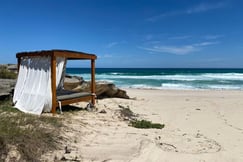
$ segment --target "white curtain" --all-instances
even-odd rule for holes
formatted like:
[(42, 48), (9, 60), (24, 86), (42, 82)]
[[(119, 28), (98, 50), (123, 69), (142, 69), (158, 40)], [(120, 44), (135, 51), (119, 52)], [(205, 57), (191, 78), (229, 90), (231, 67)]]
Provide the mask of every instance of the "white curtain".
[(62, 57), (57, 57), (57, 61), (55, 62), (57, 62), (56, 73), (56, 81), (57, 89), (63, 89), (64, 85), (64, 82), (66, 70), (66, 59)]
[[(56, 88), (59, 89), (63, 89), (64, 85), (65, 72), (66, 66), (66, 59), (62, 57), (57, 57), (56, 64), (57, 62), (56, 69)], [(48, 92), (49, 96), (47, 96), (45, 106), (44, 104), (43, 112), (50, 112), (52, 107), (52, 98), (51, 81), (51, 72), (48, 73), (50, 73), (49, 77), (48, 88), (47, 94)]]
[[(13, 102), (15, 103), (15, 107), (24, 112), (35, 114), (40, 114), (44, 111), (46, 112), (50, 112), (52, 107), (52, 103), (51, 80), (51, 57), (32, 57), (28, 58), (22, 58), (20, 65), (19, 73), (14, 93)], [(66, 62), (65, 58), (61, 58), (57, 57), (56, 76), (57, 80), (56, 83), (57, 87), (61, 87), (62, 73)]]
[(21, 58), (21, 63), (19, 68), (21, 69), (19, 69), (18, 78), (15, 86), (13, 100), (14, 103), (18, 101), (16, 100), (19, 100), (21, 96), (24, 86), (27, 75), (29, 60), (30, 59), (23, 58), (22, 60)]

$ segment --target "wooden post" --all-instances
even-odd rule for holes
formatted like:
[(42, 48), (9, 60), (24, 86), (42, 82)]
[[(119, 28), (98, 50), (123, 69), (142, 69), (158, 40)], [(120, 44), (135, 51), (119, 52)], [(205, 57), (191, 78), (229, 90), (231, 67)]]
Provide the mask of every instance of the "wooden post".
[(53, 116), (56, 112), (56, 57), (53, 53), (53, 55), (51, 55), (51, 82), (52, 98), (52, 110)]
[(95, 61), (93, 58), (91, 61), (91, 86), (92, 100), (91, 101), (94, 106), (95, 104), (95, 96), (96, 98), (95, 93), (95, 87), (96, 89), (95, 85), (96, 87), (95, 78)]

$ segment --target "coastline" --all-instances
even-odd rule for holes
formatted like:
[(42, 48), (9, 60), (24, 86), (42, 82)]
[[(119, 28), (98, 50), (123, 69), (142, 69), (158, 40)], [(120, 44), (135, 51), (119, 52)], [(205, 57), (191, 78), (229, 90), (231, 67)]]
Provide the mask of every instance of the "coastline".
[[(200, 91), (194, 90), (190, 91), (186, 90), (156, 90), (132, 89), (125, 89), (132, 99), (109, 98), (98, 100), (96, 106), (98, 110), (94, 112), (79, 111), (74, 114), (69, 115), (70, 118), (65, 121), (69, 129), (62, 132), (68, 140), (64, 142), (72, 150), (70, 154), (63, 155), (68, 159), (74, 159), (74, 157), (83, 161), (122, 161), (143, 162), (150, 161), (157, 162), (162, 161), (175, 162), (179, 161), (196, 162), (207, 162), (216, 161), (224, 162), (233, 161), (238, 162), (243, 161), (243, 120), (242, 116), (243, 112), (243, 91), (221, 90), (206, 90)], [(165, 124), (165, 128), (161, 129), (139, 129), (128, 126), (128, 122), (120, 117), (118, 112), (121, 106), (128, 107), (136, 114), (138, 114), (138, 118)], [(62, 154), (63, 149), (49, 155), (44, 155), (44, 159), (48, 158), (52, 159), (54, 155), (58, 156)], [(75, 106), (84, 107), (86, 103), (80, 103)], [(99, 113), (104, 109), (107, 113)]]
[[(190, 89), (194, 90), (207, 89), (226, 89), (243, 90), (243, 69), (223, 69), (225, 68), (216, 69), (204, 68), (206, 69), (190, 68), (96, 68), (96, 80), (104, 80), (112, 83), (119, 87), (124, 88), (133, 88), (172, 89)], [(67, 73), (73, 75), (82, 76), (86, 80), (90, 80), (89, 69), (71, 68), (67, 68)]]
[(229, 92), (243, 92), (243, 90), (239, 89), (171, 89), (173, 88), (169, 89), (165, 89), (153, 88), (141, 88), (125, 87), (117, 87), (127, 91), (138, 90), (146, 90), (144, 91), (148, 90), (163, 91), (176, 91), (180, 92), (183, 91), (181, 92), (186, 91), (193, 91), (191, 92), (198, 91), (207, 91), (211, 92), (210, 91), (214, 92), (214, 91), (218, 92), (216, 91)]

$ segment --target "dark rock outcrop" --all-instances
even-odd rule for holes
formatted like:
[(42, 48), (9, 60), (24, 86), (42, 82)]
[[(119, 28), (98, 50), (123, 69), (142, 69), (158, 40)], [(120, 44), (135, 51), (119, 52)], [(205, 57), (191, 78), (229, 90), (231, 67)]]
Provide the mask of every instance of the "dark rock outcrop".
[[(17, 66), (18, 65), (12, 64), (0, 64), (0, 95), (0, 100), (4, 100), (9, 99), (12, 97), (14, 88), (16, 83), (16, 79), (7, 79), (8, 77), (11, 78), (16, 78)], [(15, 74), (12, 74), (13, 72)], [(6, 74), (7, 72), (8, 74)], [(10, 72), (11, 74), (9, 74)]]
[(77, 87), (83, 84), (85, 84), (85, 82), (82, 77), (67, 75), (66, 74), (64, 81), (64, 89), (69, 90), (80, 91), (80, 90), (77, 89), (77, 90), (76, 89)]
[(3, 100), (11, 98), (12, 94), (13, 96), (13, 91), (16, 81), (15, 79), (0, 79), (0, 100)]

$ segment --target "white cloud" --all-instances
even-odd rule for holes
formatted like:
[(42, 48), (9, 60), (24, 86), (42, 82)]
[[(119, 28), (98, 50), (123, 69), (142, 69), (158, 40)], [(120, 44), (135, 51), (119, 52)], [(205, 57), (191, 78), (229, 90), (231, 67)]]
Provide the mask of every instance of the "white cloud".
[(204, 12), (211, 10), (222, 8), (226, 6), (226, 3), (220, 2), (218, 3), (212, 4), (202, 3), (198, 5), (188, 9), (185, 11), (186, 14), (190, 14)]
[(157, 15), (151, 17), (146, 19), (147, 21), (154, 22), (159, 20), (165, 17), (175, 16), (181, 14), (181, 11), (171, 11), (173, 12), (168, 12)]
[(145, 36), (145, 40), (151, 40), (155, 37), (151, 34), (148, 34)]
[(214, 45), (215, 44), (219, 44), (219, 42), (202, 42), (200, 43), (194, 44), (194, 46), (200, 47), (205, 46)]
[(112, 58), (114, 56), (110, 54), (105, 54), (98, 57), (101, 58)]
[(109, 58), (114, 57), (110, 54), (106, 54), (102, 57), (107, 58)]
[(221, 38), (225, 36), (223, 35), (207, 35), (203, 37), (204, 39), (211, 40)]
[(193, 36), (186, 35), (184, 36), (177, 36), (168, 38), (168, 39), (177, 40), (182, 40), (191, 38)]
[(148, 21), (154, 22), (166, 17), (170, 17), (180, 15), (186, 15), (205, 12), (212, 10), (223, 8), (227, 6), (228, 5), (224, 2), (221, 2), (212, 4), (206, 3), (202, 3), (187, 9), (183, 10), (179, 10), (168, 12), (167, 12), (157, 15), (151, 17), (146, 19)]
[(183, 55), (193, 52), (198, 51), (198, 49), (191, 45), (188, 45), (184, 46), (179, 46), (181, 47), (177, 46), (154, 46), (151, 48), (142, 48), (148, 51), (156, 52), (161, 53), (169, 53), (179, 55)]
[(108, 43), (105, 47), (107, 48), (111, 48), (118, 45), (127, 43), (127, 41), (123, 40), (124, 41), (112, 42)]
[(98, 58), (101, 59), (105, 59), (112, 58), (114, 56), (110, 54), (104, 54), (102, 55), (98, 55)]
[(118, 42), (112, 42), (108, 44), (107, 43), (106, 48), (112, 48), (114, 46), (118, 44)]
[(192, 45), (176, 46), (163, 46), (165, 45), (160, 46), (156, 45), (158, 46), (148, 47), (143, 47), (141, 48), (150, 52), (165, 53), (173, 54), (178, 55), (184, 55), (189, 54), (193, 52), (196, 52), (202, 50), (202, 48), (208, 46), (220, 43), (218, 42), (200, 42), (202, 43), (190, 44)]

